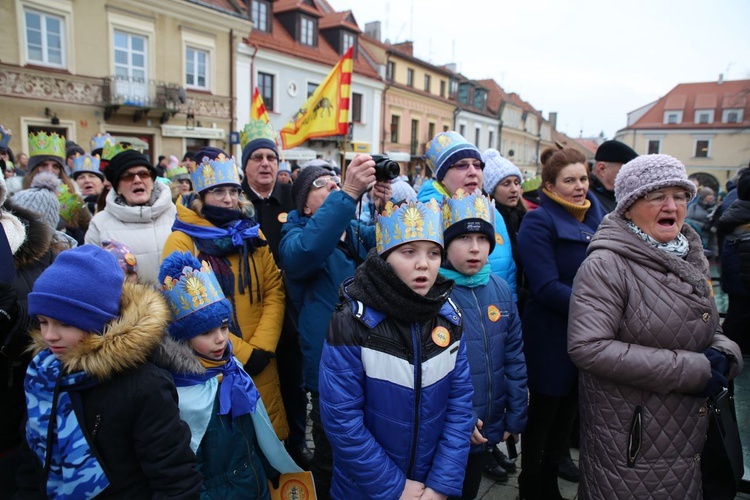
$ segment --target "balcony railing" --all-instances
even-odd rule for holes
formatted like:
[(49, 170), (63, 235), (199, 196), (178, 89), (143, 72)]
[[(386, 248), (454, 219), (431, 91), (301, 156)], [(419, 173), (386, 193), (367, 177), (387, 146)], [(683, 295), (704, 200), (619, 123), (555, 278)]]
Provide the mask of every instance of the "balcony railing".
[(136, 117), (144, 116), (150, 109), (162, 113), (162, 118), (172, 116), (178, 112), (181, 104), (185, 102), (185, 90), (177, 84), (151, 80), (136, 79), (117, 76), (104, 77), (103, 94), (103, 99), (107, 110), (105, 114), (107, 118), (122, 106), (137, 108), (142, 111), (136, 111)]

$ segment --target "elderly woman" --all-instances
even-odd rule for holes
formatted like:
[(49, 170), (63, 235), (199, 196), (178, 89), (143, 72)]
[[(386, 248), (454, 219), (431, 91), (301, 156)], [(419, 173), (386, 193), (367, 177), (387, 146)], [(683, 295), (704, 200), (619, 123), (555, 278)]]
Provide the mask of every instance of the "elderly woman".
[(85, 237), (85, 243), (101, 246), (103, 241), (108, 240), (118, 241), (130, 247), (134, 252), (139, 265), (139, 278), (141, 282), (157, 284), (159, 266), (166, 239), (170, 234), (176, 211), (169, 188), (161, 183), (155, 183), (156, 171), (146, 156), (134, 149), (129, 149), (119, 153), (113, 157), (105, 169), (105, 176), (112, 186), (107, 195), (105, 207), (94, 216)]
[(567, 334), (568, 312), (574, 277), (585, 257), (587, 248), (605, 212), (589, 189), (589, 181), (585, 155), (574, 149), (549, 148), (542, 153), (542, 188), (540, 192), (540, 206), (525, 216), (518, 235), (518, 244), (530, 290), (522, 320), (522, 326), (530, 395), (527, 424), (522, 440), (522, 471), (518, 479), (521, 499), (560, 499), (557, 478), (559, 461), (568, 454), (568, 440), (577, 408), (577, 371), (567, 353)]
[(589, 247), (589, 255), (580, 268), (574, 286), (568, 330), (568, 353), (580, 370), (581, 446), (580, 460), (581, 478), (579, 499), (650, 498), (700, 499), (702, 483), (699, 461), (707, 430), (706, 396), (716, 392), (741, 370), (742, 360), (738, 346), (722, 335), (708, 272), (709, 268), (698, 234), (685, 223), (687, 204), (696, 192), (679, 160), (666, 155), (643, 155), (622, 167), (615, 181), (617, 209), (605, 218)]

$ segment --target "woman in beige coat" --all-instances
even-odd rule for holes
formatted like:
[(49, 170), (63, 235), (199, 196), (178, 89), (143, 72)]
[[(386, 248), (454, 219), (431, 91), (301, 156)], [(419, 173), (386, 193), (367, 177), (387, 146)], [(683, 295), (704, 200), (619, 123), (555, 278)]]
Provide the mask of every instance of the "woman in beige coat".
[(743, 368), (739, 347), (722, 334), (700, 237), (684, 221), (688, 202), (695, 194), (695, 186), (688, 180), (683, 164), (668, 155), (642, 155), (623, 166), (616, 179), (617, 209), (605, 218), (588, 248), (588, 256), (579, 270), (573, 287), (568, 330), (568, 352), (580, 371), (581, 452), (580, 457), (581, 480), (579, 494), (581, 499), (648, 498), (700, 499), (702, 495), (700, 456), (708, 427), (706, 396), (719, 390)]

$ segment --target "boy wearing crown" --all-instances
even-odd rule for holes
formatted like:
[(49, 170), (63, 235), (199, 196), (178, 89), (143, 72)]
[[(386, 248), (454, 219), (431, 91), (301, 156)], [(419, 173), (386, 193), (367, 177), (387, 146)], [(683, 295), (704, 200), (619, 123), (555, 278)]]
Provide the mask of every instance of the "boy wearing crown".
[(376, 221), (377, 248), (370, 251), (366, 260), (341, 287), (342, 299), (330, 321), (321, 361), (319, 384), (322, 422), (333, 450), (333, 476), (330, 495), (334, 498), (406, 498), (439, 499), (460, 495), (472, 426), (471, 400), (472, 390), (460, 312), (449, 297), (454, 283), (438, 274), (443, 250), (442, 213), (437, 201), (422, 203), (413, 200), (396, 207), (390, 202)]
[(527, 407), (526, 370), (519, 315), (509, 286), (505, 281), (491, 273), (488, 257), (495, 245), (494, 222), (495, 211), (492, 201), (478, 190), (470, 195), (460, 188), (453, 197), (445, 200), (443, 211), (446, 257), (439, 274), (457, 283), (450, 296), (462, 310), (465, 329), (464, 337), (474, 390), (473, 403), (473, 418), (474, 430), (471, 437), (471, 450), (466, 467), (466, 476), (461, 497), (465, 499), (475, 499), (480, 485), (482, 472), (489, 456), (488, 451), (501, 441), (511, 439), (516, 443), (519, 433), (525, 428)]

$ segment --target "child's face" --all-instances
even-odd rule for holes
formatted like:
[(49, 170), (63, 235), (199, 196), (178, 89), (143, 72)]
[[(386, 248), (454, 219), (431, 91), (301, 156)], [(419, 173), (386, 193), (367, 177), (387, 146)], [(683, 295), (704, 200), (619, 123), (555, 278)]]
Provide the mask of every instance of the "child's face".
[(43, 338), (48, 347), (55, 357), (59, 358), (70, 349), (74, 347), (83, 339), (87, 332), (73, 326), (65, 324), (47, 316), (39, 315), (38, 317)]
[(192, 349), (199, 354), (209, 359), (218, 360), (222, 359), (227, 346), (229, 335), (229, 330), (228, 325), (224, 324), (205, 333), (192, 338), (190, 342)]
[(393, 268), (398, 278), (409, 286), (415, 292), (423, 296), (427, 294), (435, 282), (441, 262), (442, 250), (437, 243), (426, 241), (416, 241), (403, 244), (393, 249), (386, 260)]
[(477, 274), (484, 266), (487, 262), (490, 248), (490, 243), (486, 235), (481, 233), (467, 233), (457, 237), (450, 242), (447, 251), (447, 258), (455, 269), (462, 274), (470, 276)]

